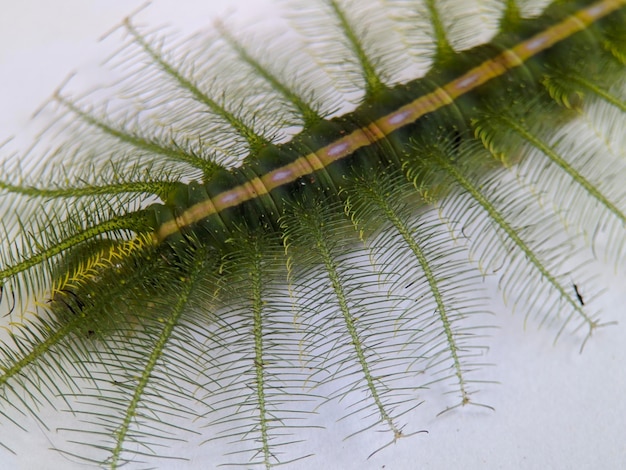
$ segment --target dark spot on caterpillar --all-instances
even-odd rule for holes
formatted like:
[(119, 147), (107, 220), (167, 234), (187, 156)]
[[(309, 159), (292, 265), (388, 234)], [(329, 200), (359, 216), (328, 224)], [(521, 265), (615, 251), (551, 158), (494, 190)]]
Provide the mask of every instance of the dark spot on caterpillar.
[(575, 294), (581, 306), (584, 306), (585, 304), (584, 300), (579, 290), (579, 288), (577, 284), (575, 283), (573, 283), (573, 287), (575, 292)]
[[(55, 293), (52, 298), (48, 299), (47, 303), (51, 305), (51, 311), (63, 322), (71, 321), (72, 318), (82, 314), (86, 306), (85, 302), (81, 298), (77, 293), (69, 289), (61, 289)], [(83, 334), (90, 338), (94, 333), (94, 331), (89, 330), (83, 333)]]
[[(72, 303), (80, 312), (84, 309), (86, 305), (84, 301), (80, 297), (77, 293), (69, 289), (60, 289), (52, 298), (48, 300), (48, 303), (61, 302), (66, 306), (70, 307), (69, 301), (66, 301), (64, 297), (70, 296), (74, 299)], [(72, 308), (72, 313), (76, 314), (76, 313)]]

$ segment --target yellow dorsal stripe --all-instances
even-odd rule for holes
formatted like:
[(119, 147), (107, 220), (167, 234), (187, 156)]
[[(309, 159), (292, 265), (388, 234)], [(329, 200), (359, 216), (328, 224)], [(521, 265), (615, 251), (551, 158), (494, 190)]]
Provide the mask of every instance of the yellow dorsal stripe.
[(323, 169), (329, 165), (350, 155), (359, 149), (370, 145), (384, 138), (393, 132), (415, 121), (426, 114), (437, 110), (452, 103), (455, 99), (521, 65), (530, 58), (582, 30), (626, 4), (626, 0), (602, 0), (580, 10), (554, 25), (515, 46), (484, 62), (443, 86), (409, 103), (361, 128), (357, 129), (314, 152), (301, 156), (292, 162), (249, 181), (192, 206), (174, 220), (169, 221), (160, 226), (155, 233), (156, 242), (161, 241), (185, 227), (224, 210), (263, 195), (283, 185), (291, 183), (304, 176)]

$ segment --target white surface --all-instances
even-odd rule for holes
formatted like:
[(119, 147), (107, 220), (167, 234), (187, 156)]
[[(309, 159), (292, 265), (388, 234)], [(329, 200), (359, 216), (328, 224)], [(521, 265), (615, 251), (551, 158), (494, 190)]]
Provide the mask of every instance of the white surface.
[[(321, 435), (332, 444), (316, 457), (287, 467), (293, 468), (362, 469), (510, 469), (609, 469), (626, 468), (626, 398), (626, 320), (617, 326), (602, 329), (589, 341), (583, 354), (578, 354), (578, 341), (566, 337), (553, 347), (554, 331), (539, 330), (532, 321), (524, 332), (521, 316), (512, 317), (494, 293), (494, 324), (500, 327), (487, 342), (491, 348), (486, 360), (497, 365), (487, 373), (501, 385), (487, 386), (478, 400), (494, 407), (494, 412), (473, 407), (453, 411), (437, 418), (433, 415), (420, 415), (424, 422), (411, 425), (431, 431), (403, 440), (366, 461), (361, 457), (372, 451), (364, 434), (345, 441), (335, 422), (327, 422), (328, 434)], [(0, 141), (22, 129), (35, 109), (46, 100), (70, 71), (100, 61), (98, 37), (112, 28), (126, 15), (141, 5), (144, 1), (102, 0), (57, 0), (53, 2), (30, 0), (17, 2), (3, 2), (0, 20)], [(256, 1), (217, 2), (208, 0), (167, 2), (156, 0), (140, 16), (143, 23), (156, 25), (168, 22), (187, 32), (193, 31), (230, 8), (251, 15), (250, 7), (263, 8), (264, 3)], [(0, 468), (63, 469), (85, 468), (48, 451), (49, 444), (42, 435), (26, 436), (17, 458), (0, 449)], [(616, 278), (605, 272), (608, 292), (602, 299), (604, 318), (621, 320), (626, 302), (624, 277)], [(203, 461), (191, 465), (181, 464), (179, 468), (213, 468)], [(177, 468), (175, 464), (162, 461), (162, 468)], [(1, 426), (0, 434), (10, 428)]]

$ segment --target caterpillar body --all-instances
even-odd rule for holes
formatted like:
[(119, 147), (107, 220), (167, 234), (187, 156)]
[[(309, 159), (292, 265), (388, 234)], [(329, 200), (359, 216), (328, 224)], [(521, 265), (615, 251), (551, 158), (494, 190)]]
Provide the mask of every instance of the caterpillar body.
[[(388, 1), (385, 8), (370, 3), (360, 16), (356, 5), (322, 0), (299, 27), (334, 27), (332, 39), (311, 37), (312, 50), (326, 41), (347, 53), (345, 63), (327, 52), (323, 82), (336, 80), (336, 95), (358, 82), (363, 91), (354, 110), (336, 112), (313, 85), (301, 85), (219, 24), (218, 47), (184, 45), (186, 52), (166, 49), (158, 35), (144, 33), (131, 17), (122, 24), (129, 43), (120, 60), (146, 60), (117, 85), (118, 98), (96, 108), (60, 89), (52, 100), (64, 114), (47, 133), (59, 128), (64, 136), (31, 177), (23, 174), (15, 158), (5, 158), (0, 185), (4, 215), (0, 278), (7, 332), (1, 348), (2, 416), (19, 427), (16, 415), (26, 410), (38, 418), (41, 403), (67, 408), (79, 418), (64, 432), (78, 435), (56, 446), (72, 463), (81, 460), (105, 467), (167, 465), (157, 458), (164, 443), (174, 449), (167, 457), (188, 458), (196, 452), (174, 445), (182, 438), (218, 448), (218, 461), (191, 461), (190, 465), (235, 464), (268, 468), (281, 464), (320, 466), (300, 436), (312, 434), (312, 412), (354, 401), (340, 413), (356, 419), (348, 444), (377, 430), (384, 431), (357, 463), (382, 458), (406, 441), (421, 439), (420, 409), (428, 389), (451, 393), (443, 408), (453, 414), (458, 407), (490, 408), (476, 392), (483, 381), (484, 335), (491, 330), (479, 289), (481, 276), (498, 277), (508, 301), (560, 337), (571, 332), (584, 345), (603, 323), (592, 301), (599, 290), (584, 266), (568, 266), (571, 246), (623, 270), (626, 198), (619, 182), (625, 173), (622, 127), (625, 119), (626, 9), (625, 0), (557, 1), (527, 19), (516, 1), (506, 1), (496, 9), (500, 31), (486, 43), (463, 49), (449, 37), (454, 25), (444, 19), (445, 3)], [(418, 78), (387, 78), (378, 24), (395, 24), (384, 15), (418, 11), (433, 31), (429, 70)], [(252, 75), (247, 83), (218, 86), (211, 72), (227, 56)], [(396, 19), (403, 46), (410, 53), (411, 25)], [(2, 431), (1, 445), (11, 450), (10, 437)], [(419, 451), (405, 465), (419, 461)], [(61, 427), (41, 419), (42, 426)]]

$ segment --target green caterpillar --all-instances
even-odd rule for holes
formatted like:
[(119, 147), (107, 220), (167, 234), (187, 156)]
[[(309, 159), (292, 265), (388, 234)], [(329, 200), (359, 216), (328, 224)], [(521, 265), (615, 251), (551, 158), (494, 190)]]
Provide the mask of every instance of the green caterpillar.
[[(490, 324), (480, 292), (481, 275), (499, 276), (503, 292), (517, 308), (540, 319), (558, 337), (573, 331), (584, 345), (602, 323), (592, 302), (598, 289), (584, 267), (566, 265), (570, 246), (589, 248), (622, 269), (626, 202), (619, 184), (625, 148), (619, 134), (625, 113), (626, 0), (556, 2), (529, 19), (514, 0), (498, 8), (499, 33), (485, 44), (462, 50), (450, 40), (443, 4), (387, 2), (387, 9), (369, 5), (359, 17), (358, 8), (331, 0), (319, 2), (318, 21), (304, 20), (301, 27), (335, 27), (331, 42), (338, 51), (344, 47), (351, 63), (323, 53), (328, 77), (339, 71), (336, 94), (358, 82), (364, 91), (355, 110), (336, 112), (317, 91), (267, 61), (221, 25), (219, 47), (191, 49), (180, 59), (130, 19), (123, 24), (132, 61), (139, 53), (147, 64), (119, 84), (116, 92), (133, 100), (94, 108), (60, 90), (53, 99), (65, 113), (56, 125), (68, 136), (46, 158), (42, 177), (25, 177), (7, 157), (0, 181), (1, 197), (15, 205), (3, 221), (0, 279), (8, 334), (2, 343), (1, 412), (9, 426), (24, 409), (52, 429), (63, 427), (68, 439), (55, 446), (73, 462), (80, 459), (106, 467), (167, 465), (158, 456), (189, 458), (198, 451), (177, 446), (179, 438), (215, 447), (220, 457), (198, 465), (236, 464), (269, 468), (282, 463), (321, 465), (301, 440), (316, 423), (309, 414), (351, 401), (340, 413), (356, 420), (345, 435), (364, 431), (345, 445), (377, 431), (384, 431), (355, 465), (360, 467), (370, 454), (383, 459), (408, 440), (413, 451), (428, 425), (418, 406), (431, 389), (450, 393), (443, 410), (469, 405), (490, 408), (476, 393), (484, 379), (482, 354)], [(431, 65), (426, 75), (402, 79), (384, 70), (386, 37), (375, 35), (379, 25), (392, 24), (386, 14), (418, 10), (432, 29)], [(252, 75), (246, 83), (217, 85), (223, 77), (212, 68), (226, 57)], [(38, 417), (45, 402), (52, 408), (70, 409), (78, 417), (69, 428)], [(411, 54), (411, 24), (397, 21), (397, 32), (405, 33), (404, 54)], [(584, 121), (593, 137), (578, 136), (570, 125)], [(1, 431), (0, 444), (11, 450), (10, 436)], [(570, 232), (572, 239), (563, 243), (552, 238)], [(419, 462), (419, 450), (409, 457), (412, 466)], [(607, 131), (598, 122), (611, 121)]]

